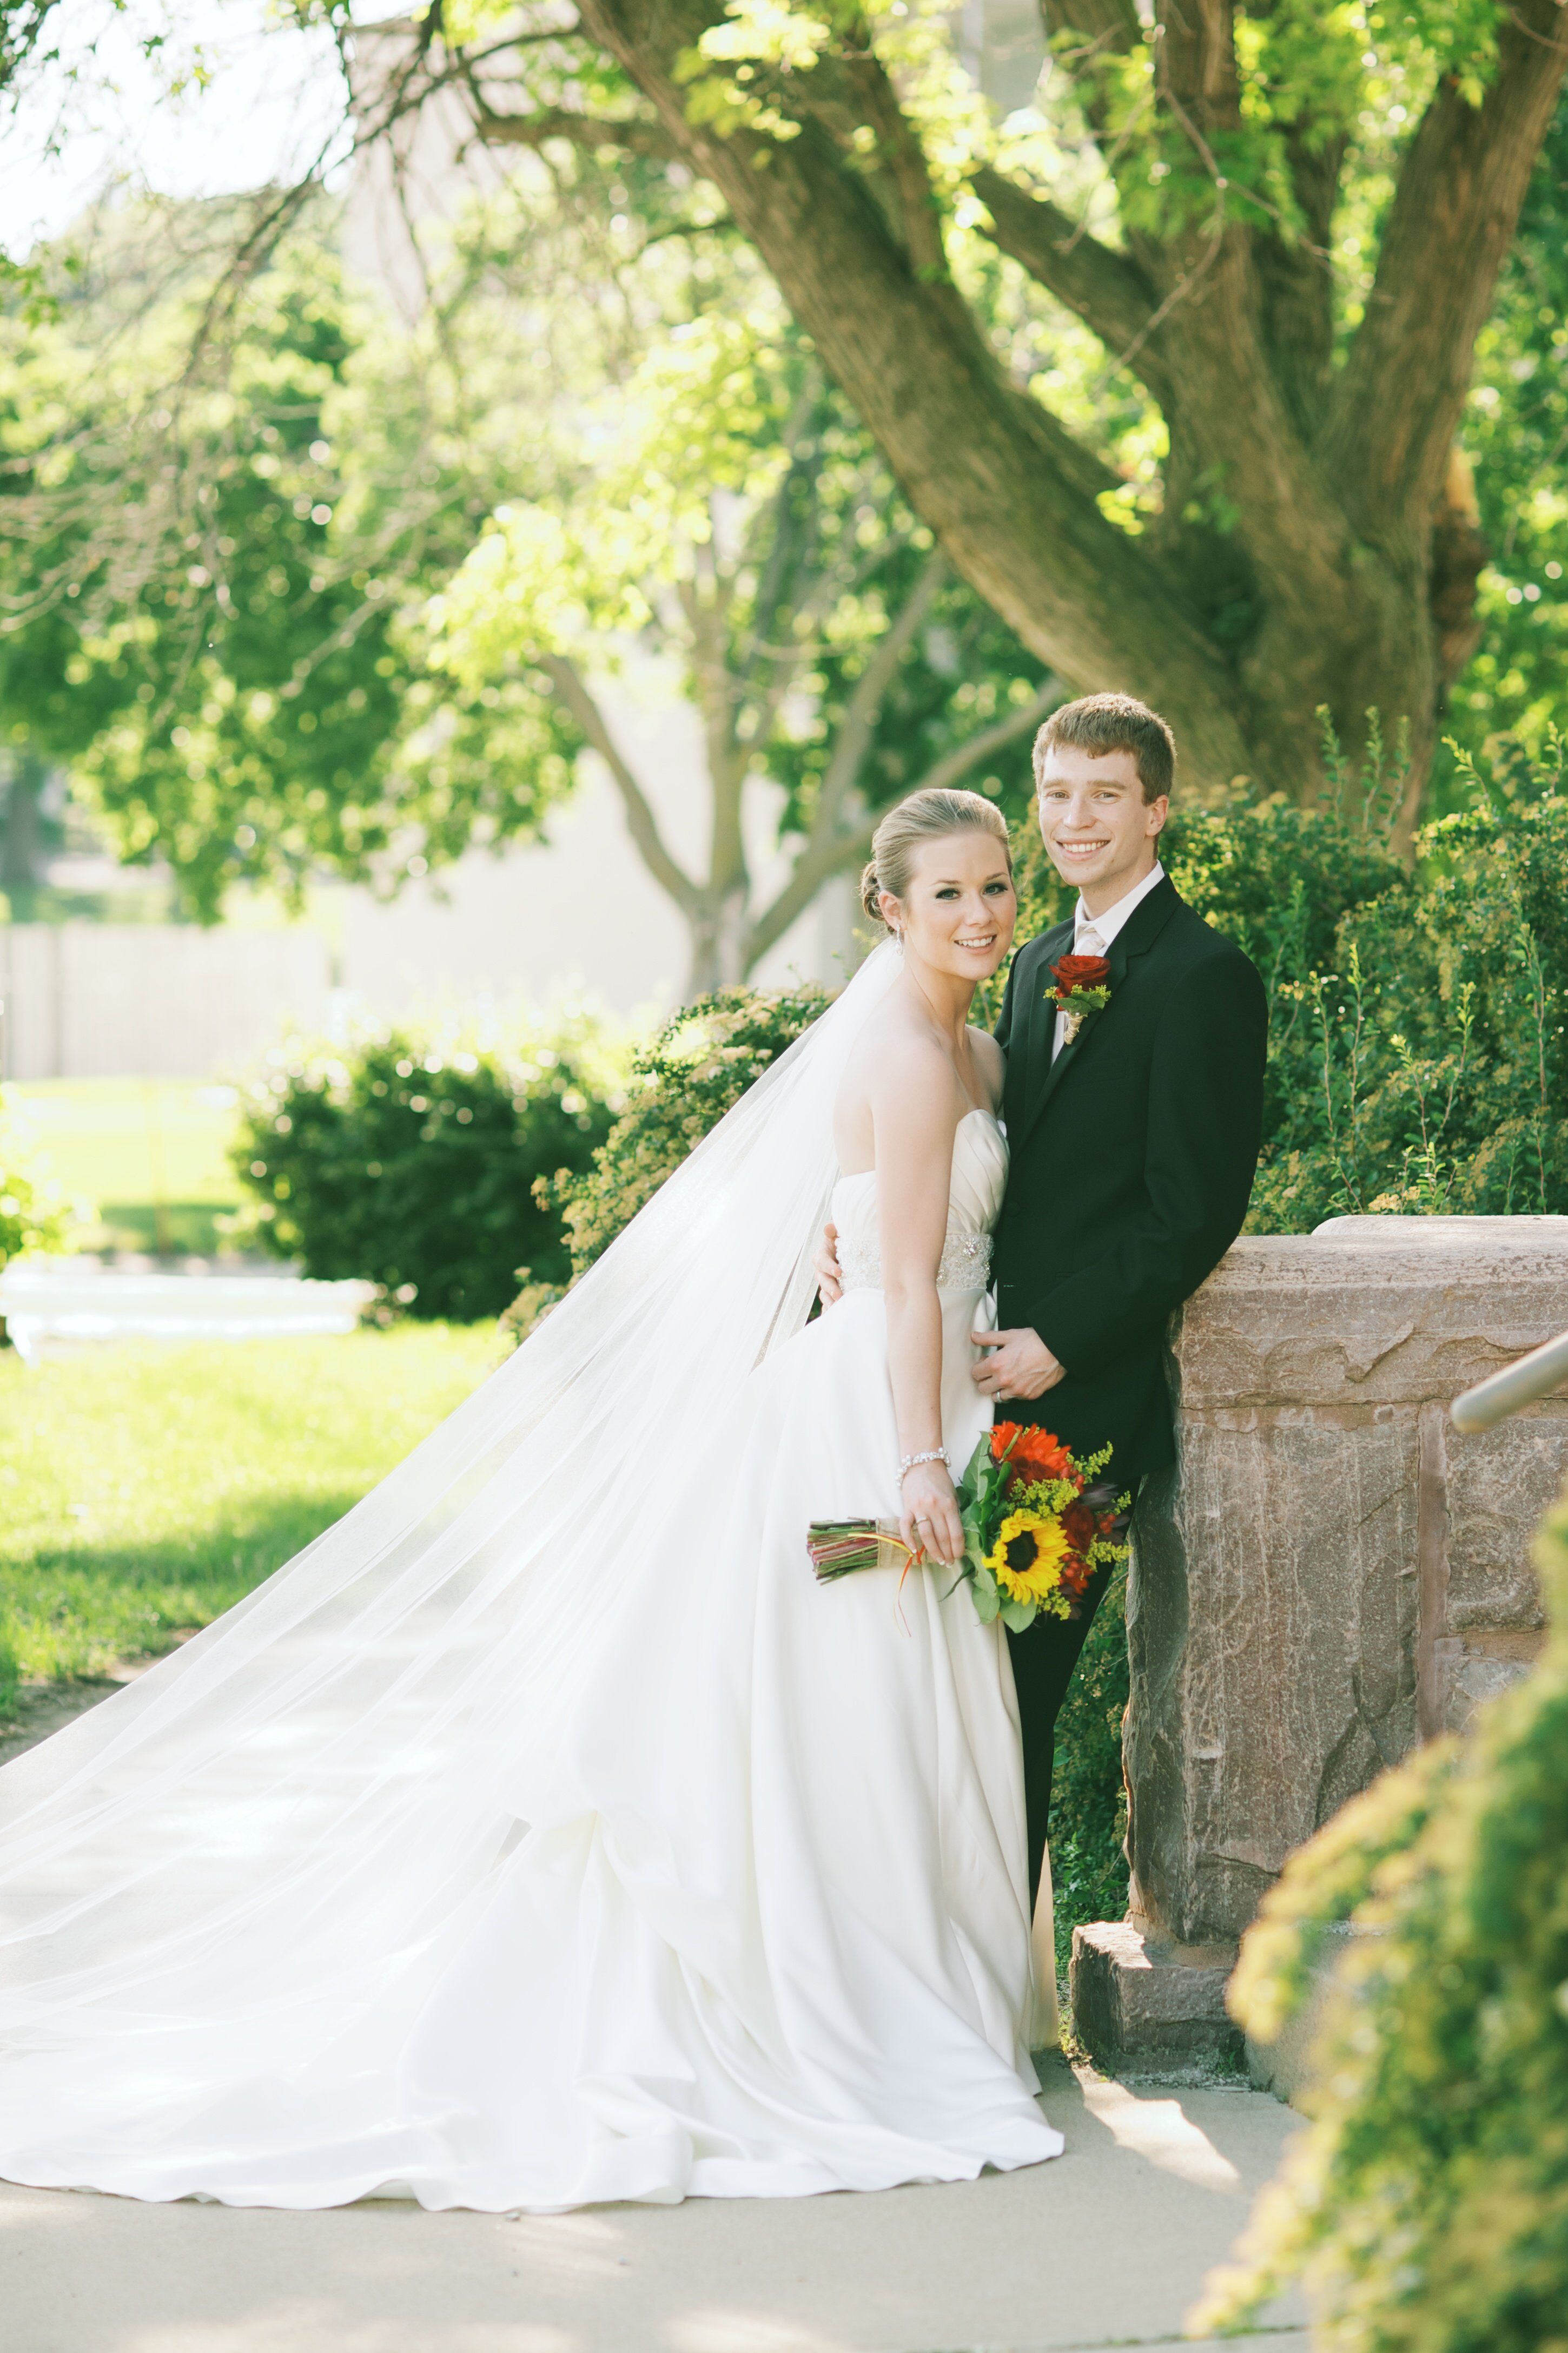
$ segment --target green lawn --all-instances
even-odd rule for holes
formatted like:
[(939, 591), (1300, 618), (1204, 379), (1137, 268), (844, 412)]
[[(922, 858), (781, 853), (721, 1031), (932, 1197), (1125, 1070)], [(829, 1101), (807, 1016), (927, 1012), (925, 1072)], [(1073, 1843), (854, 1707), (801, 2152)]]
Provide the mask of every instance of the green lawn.
[(106, 1079), (6, 1084), (5, 1103), (46, 1175), (56, 1177), (83, 1219), (76, 1238), (82, 1248), (210, 1254), (223, 1246), (221, 1220), (238, 1208), (241, 1191), (226, 1154), (237, 1114), (237, 1092), (230, 1087), (169, 1080)]
[(406, 1325), (342, 1336), (162, 1347), (115, 1344), (27, 1370), (10, 1352), (0, 1354), (0, 1714), (21, 1677), (52, 1679), (100, 1672), (116, 1659), (165, 1650), (177, 1631), (207, 1623), (331, 1523), (473, 1388), (501, 1356), (494, 1326)]

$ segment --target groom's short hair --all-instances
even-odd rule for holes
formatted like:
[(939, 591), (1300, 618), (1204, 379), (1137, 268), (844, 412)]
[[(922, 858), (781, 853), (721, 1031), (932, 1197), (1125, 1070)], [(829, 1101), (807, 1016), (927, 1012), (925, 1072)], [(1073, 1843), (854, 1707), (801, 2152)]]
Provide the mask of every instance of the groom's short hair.
[(1173, 730), (1160, 715), (1134, 698), (1114, 691), (1088, 696), (1061, 706), (1044, 722), (1037, 733), (1033, 748), (1033, 769), (1037, 790), (1040, 786), (1047, 752), (1055, 744), (1081, 750), (1096, 757), (1123, 751), (1133, 758), (1146, 803), (1169, 795), (1173, 789), (1176, 754)]

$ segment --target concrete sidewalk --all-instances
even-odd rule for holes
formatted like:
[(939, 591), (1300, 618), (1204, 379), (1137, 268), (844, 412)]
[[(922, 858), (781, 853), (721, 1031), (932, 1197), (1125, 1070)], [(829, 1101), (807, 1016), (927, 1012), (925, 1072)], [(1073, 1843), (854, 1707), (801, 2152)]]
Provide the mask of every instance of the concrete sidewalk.
[[(5, 2353), (1078, 2353), (1111, 2346), (1172, 2349), (1206, 2272), (1227, 2253), (1297, 2120), (1271, 2098), (1244, 2089), (1131, 2089), (1063, 2065), (1050, 2069), (1044, 2105), (1068, 2137), (1064, 2158), (1025, 2172), (966, 2184), (783, 2201), (692, 2201), (675, 2209), (617, 2207), (516, 2221), (385, 2204), (308, 2215), (0, 2189), (0, 2342)], [(1308, 2353), (1302, 2311), (1279, 2309), (1258, 2336), (1228, 2341), (1257, 2353)]]

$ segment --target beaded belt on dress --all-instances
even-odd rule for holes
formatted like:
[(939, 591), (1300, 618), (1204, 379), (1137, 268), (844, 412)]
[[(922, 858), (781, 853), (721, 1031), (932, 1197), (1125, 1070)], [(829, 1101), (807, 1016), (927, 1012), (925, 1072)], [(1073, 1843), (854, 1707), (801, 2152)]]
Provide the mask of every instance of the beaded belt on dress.
[[(984, 1291), (989, 1284), (993, 1238), (988, 1233), (960, 1233), (948, 1236), (937, 1270), (938, 1289), (956, 1291)], [(860, 1242), (841, 1236), (837, 1248), (843, 1290), (879, 1289), (882, 1286), (879, 1247), (873, 1242)]]

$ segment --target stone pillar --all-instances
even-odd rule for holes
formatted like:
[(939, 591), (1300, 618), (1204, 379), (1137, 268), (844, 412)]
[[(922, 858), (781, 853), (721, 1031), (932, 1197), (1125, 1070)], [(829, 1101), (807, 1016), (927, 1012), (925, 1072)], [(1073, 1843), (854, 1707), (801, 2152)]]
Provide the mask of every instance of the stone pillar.
[[(1568, 1395), (1551, 1398), (1485, 1435), (1461, 1437), (1447, 1419), (1456, 1394), (1568, 1325), (1568, 1218), (1335, 1219), (1310, 1236), (1242, 1239), (1190, 1303), (1172, 1331), (1181, 1461), (1141, 1497), (1129, 1612), (1132, 1689), (1124, 1746), (1130, 1788), (1133, 1918), (1151, 1964), (1203, 1970), (1210, 1986), (1289, 1855), (1344, 1802), (1423, 1736), (1461, 1725), (1475, 1704), (1522, 1673), (1539, 1647), (1542, 1620), (1529, 1560), (1530, 1537), (1568, 1465)], [(1194, 2003), (1179, 1989), (1128, 2007), (1180, 2018), (1190, 2047)], [(1083, 1971), (1118, 1968), (1118, 1946), (1084, 1930)], [(1211, 2001), (1216, 2049), (1227, 2035), (1216, 2001)]]

